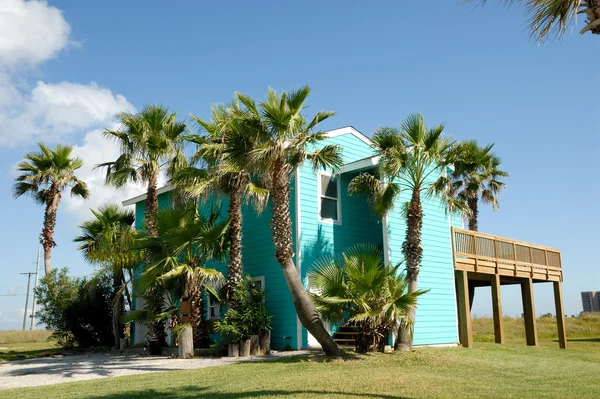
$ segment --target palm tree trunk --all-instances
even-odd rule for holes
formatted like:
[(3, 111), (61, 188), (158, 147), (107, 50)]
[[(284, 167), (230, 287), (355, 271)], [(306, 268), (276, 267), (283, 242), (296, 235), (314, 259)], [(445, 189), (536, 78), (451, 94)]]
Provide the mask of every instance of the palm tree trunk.
[(145, 213), (146, 226), (148, 234), (151, 236), (157, 236), (158, 233), (156, 225), (156, 216), (158, 212), (157, 174), (152, 174), (149, 179), (147, 189), (147, 193)]
[[(478, 231), (478, 196), (473, 196), (467, 199), (467, 204), (470, 210), (469, 221), (469, 230)], [(468, 284), (469, 296), (469, 305), (472, 310), (472, 308), (475, 295), (475, 286), (473, 282), (469, 280)]]
[(315, 306), (303, 285), (293, 260), (292, 224), (290, 214), (290, 193), (288, 171), (283, 160), (279, 160), (273, 164), (272, 175), (272, 182), (273, 192), (271, 229), (276, 250), (275, 256), (282, 269), (300, 322), (319, 343), (327, 356), (341, 356), (346, 354), (333, 339), (324, 327)]
[[(408, 283), (408, 292), (413, 293), (418, 290), (418, 278), (423, 252), (421, 241), (423, 214), (419, 190), (413, 190), (412, 197), (408, 207), (407, 226), (405, 239), (402, 250), (406, 260), (406, 276)], [(396, 346), (397, 350), (407, 351), (412, 349), (413, 336), (416, 310), (416, 305), (412, 305), (409, 309), (406, 316), (400, 324)]]
[(469, 221), (469, 230), (476, 231), (478, 231), (478, 198), (476, 195), (475, 197), (471, 197), (467, 199), (467, 204), (470, 210)]
[(236, 187), (230, 194), (229, 214), (230, 220), (229, 230), (230, 240), (229, 266), (228, 275), (226, 297), (229, 302), (234, 289), (238, 285), (242, 278), (243, 271), (242, 254), (242, 225), (243, 221), (241, 201), (242, 190)]
[(191, 312), (190, 317), (193, 330), (193, 339), (195, 348), (209, 348), (210, 341), (206, 323), (204, 324), (202, 292), (195, 282), (189, 285), (188, 297), (191, 303)]
[(42, 234), (40, 239), (44, 252), (44, 261), (45, 275), (48, 276), (51, 271), (51, 257), (52, 249), (57, 245), (53, 238), (56, 221), (57, 210), (61, 199), (61, 195), (55, 184), (52, 184), (46, 194), (46, 206)]

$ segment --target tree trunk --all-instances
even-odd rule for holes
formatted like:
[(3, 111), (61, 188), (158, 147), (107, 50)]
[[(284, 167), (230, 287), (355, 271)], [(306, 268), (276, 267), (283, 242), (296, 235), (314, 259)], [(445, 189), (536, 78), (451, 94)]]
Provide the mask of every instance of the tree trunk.
[(188, 296), (191, 303), (191, 312), (190, 317), (193, 330), (194, 346), (196, 348), (208, 348), (210, 344), (210, 339), (206, 323), (204, 323), (204, 315), (203, 308), (202, 291), (198, 288), (197, 284), (193, 284), (188, 293)]
[(228, 303), (232, 295), (233, 291), (242, 279), (243, 272), (242, 253), (242, 213), (241, 198), (242, 192), (240, 188), (235, 188), (230, 195), (229, 213), (230, 221), (229, 229), (230, 241), (229, 266), (227, 283), (226, 298)]
[(112, 328), (114, 340), (114, 346), (117, 350), (120, 346), (120, 338), (124, 338), (124, 325), (122, 324), (123, 302), (123, 293), (126, 287), (121, 277), (121, 273), (113, 273), (113, 283), (115, 291), (115, 295), (113, 299), (112, 316)]
[(476, 231), (478, 231), (478, 197), (471, 197), (467, 200), (467, 204), (471, 212), (469, 216), (469, 230)]
[[(467, 200), (467, 204), (471, 212), (469, 219), (469, 230), (478, 231), (478, 196), (473, 196), (475, 197), (471, 197)], [(469, 295), (469, 304), (471, 310), (472, 308), (475, 295), (475, 286), (473, 282), (469, 281), (468, 285)]]
[(46, 193), (46, 206), (44, 218), (42, 234), (40, 238), (40, 242), (44, 251), (44, 261), (45, 275), (48, 276), (51, 271), (51, 257), (52, 249), (57, 245), (53, 238), (56, 221), (57, 210), (61, 199), (61, 194), (55, 184), (52, 184)]
[(157, 176), (156, 174), (152, 174), (149, 179), (147, 189), (147, 194), (145, 210), (145, 215), (146, 227), (148, 235), (153, 236), (157, 236), (158, 234), (156, 223), (156, 218), (158, 210)]
[(274, 163), (272, 171), (272, 185), (273, 191), (271, 228), (276, 252), (275, 256), (282, 269), (300, 322), (319, 343), (327, 356), (341, 356), (346, 354), (333, 339), (324, 327), (315, 306), (303, 285), (293, 260), (292, 235), (292, 224), (290, 214), (290, 194), (288, 169), (282, 159)]
[[(408, 290), (411, 294), (418, 290), (418, 276), (420, 269), (423, 252), (421, 241), (423, 214), (419, 190), (413, 190), (412, 197), (408, 207), (407, 224), (406, 235), (402, 250), (406, 260), (406, 276), (408, 283)], [(396, 344), (396, 349), (404, 351), (412, 350), (413, 337), (416, 309), (416, 305), (412, 305), (409, 309), (405, 318), (401, 321), (398, 333), (398, 338)]]
[(193, 358), (194, 354), (193, 337), (193, 333), (192, 328), (188, 326), (184, 328), (180, 335), (178, 339), (178, 355), (180, 359), (189, 359)]

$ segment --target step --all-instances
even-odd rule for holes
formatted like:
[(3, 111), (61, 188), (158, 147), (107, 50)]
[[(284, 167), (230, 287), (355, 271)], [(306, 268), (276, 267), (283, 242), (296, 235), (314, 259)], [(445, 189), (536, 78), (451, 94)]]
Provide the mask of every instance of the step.
[(342, 331), (338, 330), (335, 334), (352, 335), (359, 335), (360, 333), (360, 331)]

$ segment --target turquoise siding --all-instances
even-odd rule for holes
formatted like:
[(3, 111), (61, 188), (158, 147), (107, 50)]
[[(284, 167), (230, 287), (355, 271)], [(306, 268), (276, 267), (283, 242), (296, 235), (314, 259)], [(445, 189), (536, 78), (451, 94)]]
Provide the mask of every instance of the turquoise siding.
[[(420, 289), (429, 289), (430, 291), (419, 298), (415, 322), (414, 345), (454, 344), (458, 342), (456, 310), (450, 229), (450, 224), (454, 218), (449, 216), (447, 211), (438, 198), (427, 197), (424, 193), (421, 197), (424, 215), (422, 235), (423, 257), (420, 273), (418, 279)], [(388, 216), (388, 222), (390, 257), (390, 262), (399, 262), (403, 260), (402, 249), (406, 231), (406, 221), (401, 215), (402, 205), (410, 200), (411, 194), (410, 189), (405, 189), (401, 194), (398, 203)], [(430, 177), (430, 182), (439, 177), (439, 173), (433, 173)]]
[[(341, 211), (341, 225), (319, 220), (318, 209), (318, 183), (317, 174), (308, 163), (300, 168), (301, 237), (301, 276), (306, 287), (308, 285), (307, 274), (314, 262), (320, 257), (326, 255), (339, 254), (357, 243), (369, 243), (379, 246), (383, 245), (381, 221), (370, 212), (365, 198), (348, 195), (348, 183), (357, 173), (346, 173), (341, 176), (340, 185)], [(349, 133), (327, 139), (325, 144), (339, 144), (343, 149), (344, 163), (349, 163), (374, 155), (373, 150), (369, 145)], [(308, 347), (308, 334), (306, 329), (302, 327), (302, 347)], [(336, 326), (331, 326), (330, 331), (334, 332)]]

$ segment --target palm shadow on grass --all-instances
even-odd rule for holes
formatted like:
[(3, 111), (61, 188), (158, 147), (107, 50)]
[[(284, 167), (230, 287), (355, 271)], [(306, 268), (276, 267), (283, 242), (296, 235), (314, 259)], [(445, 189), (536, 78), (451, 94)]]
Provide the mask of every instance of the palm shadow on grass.
[[(570, 342), (600, 342), (600, 338), (581, 338), (571, 339), (567, 337), (567, 343)], [(553, 342), (560, 342), (556, 339), (554, 339)]]
[(326, 395), (348, 398), (399, 399), (412, 399), (410, 397), (382, 394), (361, 393), (321, 390), (310, 390), (312, 389), (298, 390), (271, 389), (240, 392), (214, 392), (208, 387), (186, 386), (178, 388), (172, 392), (157, 391), (153, 389), (131, 392), (125, 392), (100, 396), (88, 396), (88, 399), (114, 399), (137, 398), (157, 398), (168, 399), (195, 398), (199, 397), (215, 399), (254, 398), (267, 398), (276, 396), (295, 397), (302, 397), (305, 395), (311, 395), (311, 397), (320, 397)]

